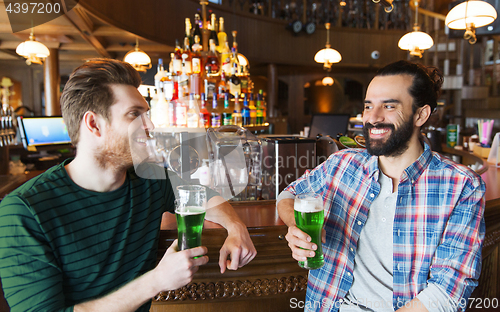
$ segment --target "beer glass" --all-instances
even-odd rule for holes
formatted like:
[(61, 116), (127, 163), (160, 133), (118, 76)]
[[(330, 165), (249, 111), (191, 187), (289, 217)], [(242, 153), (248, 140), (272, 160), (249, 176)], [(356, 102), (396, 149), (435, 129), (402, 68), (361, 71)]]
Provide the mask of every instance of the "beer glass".
[(296, 226), (311, 237), (311, 242), (317, 245), (317, 249), (314, 257), (308, 257), (306, 261), (299, 261), (299, 266), (306, 269), (317, 269), (323, 266), (324, 260), (322, 249), (322, 245), (321, 236), (324, 219), (323, 203), (321, 196), (317, 194), (308, 193), (306, 194), (300, 194), (295, 197), (294, 206), (294, 213)]
[(176, 200), (176, 211), (175, 209), (178, 232), (178, 242), (179, 250), (183, 250), (201, 246), (201, 236), (206, 210), (206, 191), (203, 186), (193, 185), (183, 185), (177, 187), (178, 197)]

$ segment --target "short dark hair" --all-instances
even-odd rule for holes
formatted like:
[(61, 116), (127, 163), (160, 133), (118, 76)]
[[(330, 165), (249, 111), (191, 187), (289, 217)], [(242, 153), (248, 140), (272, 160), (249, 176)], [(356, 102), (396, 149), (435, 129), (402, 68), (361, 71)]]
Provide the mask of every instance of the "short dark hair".
[(421, 64), (403, 60), (401, 60), (385, 66), (376, 73), (376, 76), (405, 75), (410, 75), (413, 79), (412, 84), (408, 91), (413, 99), (413, 112), (415, 113), (418, 107), (422, 107), (427, 104), (431, 107), (431, 111), (435, 110), (437, 106), (437, 101), (441, 91), (441, 87), (443, 83), (443, 75), (436, 67), (430, 66), (425, 66)]
[(91, 111), (102, 116), (109, 122), (110, 120), (109, 108), (115, 101), (113, 90), (109, 86), (115, 84), (130, 85), (138, 88), (141, 83), (141, 78), (137, 71), (129, 64), (124, 62), (112, 59), (101, 59), (97, 58), (88, 61), (73, 71), (68, 80), (61, 95), (60, 101), (63, 118), (68, 130), (72, 143), (76, 146), (79, 140), (79, 128), (84, 115), (87, 111)]

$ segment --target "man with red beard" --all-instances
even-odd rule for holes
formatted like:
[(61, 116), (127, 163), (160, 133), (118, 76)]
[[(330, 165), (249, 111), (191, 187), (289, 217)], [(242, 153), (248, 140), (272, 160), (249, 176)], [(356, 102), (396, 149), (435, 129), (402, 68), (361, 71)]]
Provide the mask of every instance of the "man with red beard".
[(467, 306), (467, 300), (477, 285), (481, 267), (481, 248), (485, 230), (483, 215), (485, 184), (477, 174), (465, 166), (453, 162), (432, 151), (422, 139), (420, 129), (436, 107), (443, 77), (436, 69), (405, 61), (397, 61), (379, 70), (367, 89), (363, 117), (366, 149), (346, 149), (333, 154), (326, 161), (291, 184), (280, 194), (277, 205), (280, 217), (289, 227), (286, 237), (295, 259), (301, 262), (313, 256), (318, 246), (311, 242), (311, 237), (297, 228), (294, 218), (294, 196), (306, 193), (319, 194), (323, 201), (325, 212), (322, 247), (326, 263), (320, 268), (309, 272), (305, 311), (463, 311)]
[[(141, 82), (140, 76), (130, 64), (110, 59), (97, 59), (85, 63), (73, 72), (61, 96), (62, 113), (73, 144), (77, 149), (76, 157), (65, 161), (28, 182), (4, 198), (0, 205), (0, 274), (6, 299), (12, 311), (149, 311), (151, 300), (158, 292), (180, 288), (190, 282), (199, 266), (208, 262), (206, 246), (178, 251), (176, 240), (156, 265), (156, 255), (162, 214), (167, 211), (174, 212), (175, 187), (186, 183), (174, 174), (162, 168), (164, 179), (147, 179), (132, 167), (144, 159), (145, 142), (153, 126), (145, 115), (149, 107), (137, 89)], [(220, 251), (219, 265), (222, 274), (226, 269), (235, 270), (245, 265), (255, 257), (256, 251), (246, 228), (229, 203), (212, 190), (207, 189), (207, 207), (206, 218), (227, 228), (228, 236)]]

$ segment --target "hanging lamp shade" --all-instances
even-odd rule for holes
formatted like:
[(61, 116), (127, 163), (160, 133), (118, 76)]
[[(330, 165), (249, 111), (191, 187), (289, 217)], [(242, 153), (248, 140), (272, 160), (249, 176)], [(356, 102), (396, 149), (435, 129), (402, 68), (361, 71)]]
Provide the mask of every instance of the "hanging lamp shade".
[(33, 63), (38, 64), (42, 64), (43, 59), (49, 56), (50, 52), (48, 48), (43, 44), (35, 40), (35, 38), (32, 31), (28, 40), (18, 45), (16, 49), (16, 53), (26, 58), (26, 63), (29, 65)]
[(332, 86), (334, 83), (334, 81), (332, 77), (328, 76), (327, 76), (322, 79), (322, 85), (325, 86)]
[(136, 39), (136, 44), (135, 49), (130, 51), (126, 54), (124, 58), (124, 62), (126, 62), (132, 65), (137, 71), (141, 71), (143, 72), (147, 71), (147, 69), (151, 68), (151, 59), (145, 52), (140, 49), (139, 48), (138, 39)]
[(323, 48), (315, 54), (314, 59), (317, 63), (323, 63), (324, 69), (328, 70), (328, 72), (331, 68), (332, 64), (340, 62), (342, 59), (341, 54), (336, 50), (331, 48), (329, 37), (330, 23), (325, 23), (325, 27), (327, 31), (327, 39), (324, 50)]
[(424, 50), (428, 49), (432, 47), (434, 43), (432, 37), (425, 32), (417, 31), (412, 32), (408, 33), (401, 37), (398, 43), (398, 48), (405, 50), (410, 50), (414, 47), (418, 47), (420, 50)]
[(497, 13), (494, 7), (490, 4), (484, 1), (476, 0), (464, 1), (466, 2), (461, 3), (450, 10), (445, 19), (445, 23), (449, 28), (454, 29), (466, 29), (468, 24), (473, 24), (476, 28), (485, 26), (493, 22), (497, 17)]
[(322, 49), (315, 54), (314, 59), (316, 62), (321, 63), (327, 63), (325, 62), (331, 63), (331, 64), (340, 62), (342, 58), (340, 53), (338, 51), (327, 46), (326, 48)]
[(452, 29), (465, 29), (464, 39), (468, 40), (470, 44), (474, 44), (477, 40), (475, 32), (476, 28), (485, 26), (493, 22), (497, 17), (497, 12), (493, 6), (486, 2), (478, 0), (469, 0), (471, 1), (466, 1), (454, 7), (447, 15), (445, 19), (445, 24)]
[(410, 50), (410, 55), (415, 56), (422, 57), (422, 51), (432, 47), (434, 43), (432, 37), (426, 33), (420, 31), (418, 26), (415, 26), (413, 32), (408, 33), (401, 37), (398, 43), (398, 47), (403, 50)]

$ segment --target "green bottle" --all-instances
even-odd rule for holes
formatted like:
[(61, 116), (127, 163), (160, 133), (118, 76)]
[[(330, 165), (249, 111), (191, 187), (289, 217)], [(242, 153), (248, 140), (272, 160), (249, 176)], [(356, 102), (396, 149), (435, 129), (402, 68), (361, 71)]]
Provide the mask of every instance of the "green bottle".
[(229, 107), (229, 93), (225, 93), (224, 102), (224, 109), (222, 115), (222, 119), (223, 125), (232, 125), (232, 112)]
[(262, 90), (260, 90), (258, 96), (257, 94), (256, 109), (256, 125), (262, 125), (264, 122), (262, 102), (263, 98)]

